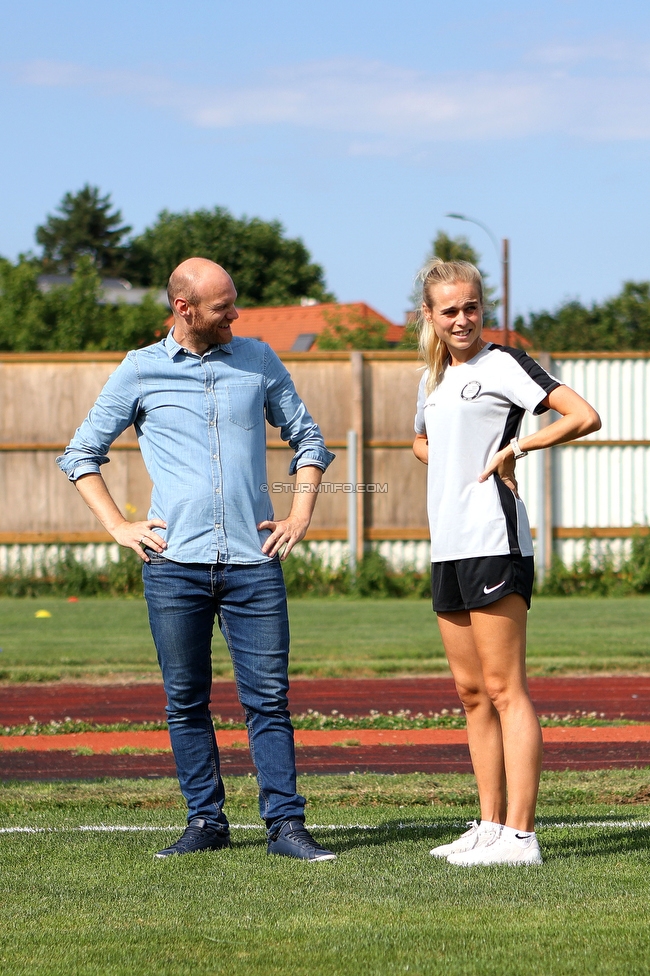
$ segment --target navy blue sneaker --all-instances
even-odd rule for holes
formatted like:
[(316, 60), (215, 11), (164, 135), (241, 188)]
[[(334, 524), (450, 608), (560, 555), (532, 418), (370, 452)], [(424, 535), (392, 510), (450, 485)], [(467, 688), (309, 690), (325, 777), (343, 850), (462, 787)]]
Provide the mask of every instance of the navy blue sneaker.
[(197, 817), (191, 820), (183, 834), (176, 843), (154, 854), (155, 858), (165, 858), (171, 856), (204, 851), (215, 851), (230, 847), (230, 838), (229, 831), (210, 825), (205, 819)]
[(302, 820), (296, 819), (277, 822), (269, 831), (267, 853), (297, 858), (313, 862), (336, 860), (337, 855), (319, 845), (306, 829)]

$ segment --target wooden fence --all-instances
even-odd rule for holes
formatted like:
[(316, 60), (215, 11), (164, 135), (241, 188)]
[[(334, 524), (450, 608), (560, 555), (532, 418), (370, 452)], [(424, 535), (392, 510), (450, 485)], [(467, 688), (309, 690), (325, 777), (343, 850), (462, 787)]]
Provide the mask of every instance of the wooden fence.
[[(282, 355), (309, 410), (321, 426), (327, 445), (337, 456), (328, 470), (308, 538), (318, 541), (347, 538), (347, 434), (350, 429), (358, 434), (357, 482), (370, 488), (357, 494), (359, 540), (426, 539), (425, 468), (412, 456), (413, 424), (419, 369), (415, 353), (390, 351), (361, 353), (288, 353)], [(0, 354), (0, 489), (4, 503), (0, 508), (0, 544), (38, 544), (103, 542), (110, 540), (54, 463), (87, 413), (106, 380), (123, 357), (120, 353)], [(140, 455), (134, 429), (130, 428), (112, 445), (111, 462), (102, 469), (117, 505), (133, 519), (146, 518), (151, 486)], [(277, 429), (267, 428), (267, 458), (268, 480), (277, 517), (287, 514), (291, 503), (288, 469), (293, 452), (279, 438)]]
[[(346, 540), (348, 520), (348, 477), (347, 434), (351, 429), (357, 433), (356, 482), (369, 487), (356, 495), (357, 550), (366, 542), (416, 541), (428, 539), (424, 466), (412, 456), (413, 422), (420, 369), (415, 352), (289, 352), (281, 356), (336, 458), (328, 470), (308, 538), (317, 541)], [(580, 554), (581, 539), (622, 540), (648, 532), (650, 493), (650, 353), (567, 353), (538, 356), (545, 366), (588, 398), (603, 416), (603, 430), (579, 442), (529, 457), (519, 468), (520, 483), (543, 564), (547, 566), (553, 546), (568, 562)], [(0, 545), (98, 543), (110, 541), (54, 462), (94, 402), (104, 382), (124, 356), (119, 353), (0, 354)], [(110, 464), (102, 469), (118, 505), (134, 520), (146, 517), (151, 486), (139, 452), (134, 430), (130, 428), (113, 445)], [(291, 501), (288, 472), (291, 450), (279, 439), (277, 430), (268, 427), (267, 475), (277, 517), (287, 514)], [(524, 431), (532, 430), (540, 420), (527, 416)]]

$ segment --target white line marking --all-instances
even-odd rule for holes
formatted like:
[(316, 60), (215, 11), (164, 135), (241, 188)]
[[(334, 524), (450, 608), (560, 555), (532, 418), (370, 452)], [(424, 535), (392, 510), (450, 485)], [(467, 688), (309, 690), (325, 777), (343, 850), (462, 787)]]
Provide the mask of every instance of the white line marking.
[[(89, 832), (106, 833), (153, 832), (182, 831), (185, 825), (152, 826), (144, 825), (139, 826), (119, 825), (81, 825), (83, 826), (58, 828), (52, 827), (0, 827), (0, 834), (21, 834)], [(467, 825), (463, 823), (401, 823), (396, 825), (342, 824), (308, 824), (308, 829), (336, 831), (365, 830), (374, 831), (394, 829), (404, 830), (437, 829), (460, 829)], [(564, 822), (539, 824), (536, 830), (541, 831), (557, 829), (606, 829), (610, 828), (627, 829), (650, 829), (650, 821), (621, 821)], [(230, 824), (230, 830), (265, 830), (264, 825), (252, 824)]]

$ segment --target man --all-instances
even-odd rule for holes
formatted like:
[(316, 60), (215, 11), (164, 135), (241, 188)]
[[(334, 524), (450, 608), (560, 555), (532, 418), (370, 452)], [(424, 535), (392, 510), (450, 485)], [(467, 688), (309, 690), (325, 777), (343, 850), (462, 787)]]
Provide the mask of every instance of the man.
[[(235, 286), (225, 270), (207, 259), (193, 258), (181, 263), (169, 278), (168, 292), (174, 323), (168, 337), (156, 344), (130, 353), (110, 377), (94, 406), (58, 462), (94, 514), (119, 544), (134, 550), (142, 558), (146, 602), (167, 698), (168, 725), (181, 789), (188, 803), (188, 827), (178, 841), (155, 856), (162, 857), (230, 846), (217, 744), (209, 710), (211, 683), (211, 644), (215, 615), (230, 651), (240, 701), (245, 711), (251, 752), (258, 773), (260, 814), (267, 824), (268, 852), (314, 861), (334, 860), (335, 854), (319, 846), (304, 827), (305, 798), (297, 794), (293, 730), (287, 708), (289, 636), (285, 589), (280, 562), (307, 533), (322, 474), (334, 456), (327, 451), (320, 431), (297, 394), (289, 374), (268, 344), (232, 335), (232, 324), (237, 319)], [(128, 522), (114, 502), (99, 471), (113, 440), (133, 423), (153, 486), (150, 519)], [(295, 449), (290, 468), (299, 487), (288, 518), (275, 521), (267, 489), (265, 417)]]

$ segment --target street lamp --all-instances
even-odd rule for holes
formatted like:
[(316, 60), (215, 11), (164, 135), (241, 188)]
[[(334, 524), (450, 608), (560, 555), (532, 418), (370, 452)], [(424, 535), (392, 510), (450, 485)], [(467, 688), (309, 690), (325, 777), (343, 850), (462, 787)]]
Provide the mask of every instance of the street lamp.
[(507, 345), (509, 334), (509, 239), (503, 238), (501, 244), (501, 250), (496, 237), (489, 227), (480, 221), (462, 214), (452, 213), (446, 213), (446, 217), (473, 223), (485, 231), (491, 239), (501, 263), (502, 277), (502, 327), (504, 331), (504, 337)]

